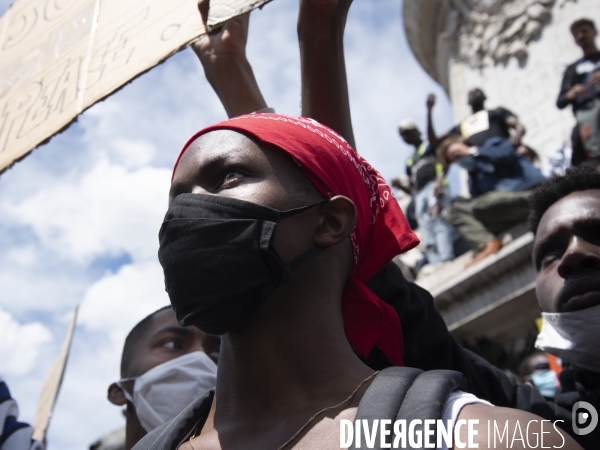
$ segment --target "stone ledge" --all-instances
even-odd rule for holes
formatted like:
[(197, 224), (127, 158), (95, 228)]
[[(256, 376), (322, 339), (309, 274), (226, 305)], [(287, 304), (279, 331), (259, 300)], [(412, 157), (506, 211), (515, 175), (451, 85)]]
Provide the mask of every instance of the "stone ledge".
[(531, 262), (531, 254), (534, 239), (532, 233), (526, 231), (525, 225), (519, 225), (502, 236), (506, 244), (497, 254), (488, 257), (472, 267), (465, 268), (464, 264), (473, 256), (471, 251), (424, 278), (415, 282), (433, 294), (436, 307), (440, 312), (451, 332), (460, 340), (470, 340), (484, 336), (505, 342), (518, 337), (527, 330), (532, 322), (539, 314), (539, 308), (535, 295), (535, 272)]

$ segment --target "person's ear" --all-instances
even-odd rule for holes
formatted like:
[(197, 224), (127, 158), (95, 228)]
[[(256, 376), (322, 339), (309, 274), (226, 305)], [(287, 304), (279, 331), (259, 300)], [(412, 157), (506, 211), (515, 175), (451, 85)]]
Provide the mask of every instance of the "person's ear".
[(344, 196), (335, 196), (321, 206), (320, 210), (322, 218), (314, 234), (314, 242), (316, 246), (327, 247), (333, 246), (345, 240), (350, 234), (356, 223), (357, 217), (357, 212), (354, 203), (348, 198)]
[(110, 402), (118, 406), (122, 406), (126, 404), (127, 400), (123, 392), (122, 388), (117, 385), (116, 383), (112, 383), (108, 388), (107, 397)]

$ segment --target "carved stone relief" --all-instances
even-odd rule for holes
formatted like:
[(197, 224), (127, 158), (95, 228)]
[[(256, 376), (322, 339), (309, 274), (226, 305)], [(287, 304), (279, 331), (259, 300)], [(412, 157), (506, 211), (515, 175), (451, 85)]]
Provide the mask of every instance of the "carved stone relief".
[(448, 18), (445, 33), (456, 36), (458, 58), (474, 68), (482, 68), (488, 65), (506, 61), (512, 57), (522, 59), (527, 56), (528, 51), (527, 46), (529, 42), (540, 34), (544, 25), (550, 18), (552, 14), (552, 8), (557, 2), (561, 6), (567, 2), (577, 0), (451, 0), (456, 13)]

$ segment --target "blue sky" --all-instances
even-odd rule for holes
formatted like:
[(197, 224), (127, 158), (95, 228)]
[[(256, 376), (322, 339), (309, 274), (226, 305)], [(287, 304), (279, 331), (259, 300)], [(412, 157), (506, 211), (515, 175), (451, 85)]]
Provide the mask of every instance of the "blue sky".
[[(106, 387), (119, 377), (119, 360), (124, 337), (134, 324), (149, 313), (168, 303), (156, 254), (158, 246), (157, 234), (166, 208), (170, 169), (183, 143), (195, 130), (226, 118), (225, 112), (205, 79), (200, 65), (192, 51), (186, 49), (87, 111), (71, 127), (0, 176), (0, 362), (0, 375), (5, 378), (21, 409), (21, 418), (32, 422), (42, 383), (59, 349), (74, 304), (81, 303), (81, 311), (63, 387), (53, 417), (48, 438), (49, 448), (65, 450), (87, 448), (96, 438), (125, 424), (120, 410), (106, 400)], [(451, 109), (444, 92), (421, 70), (407, 44), (401, 21), (401, 3), (397, 0), (355, 0), (347, 25), (346, 50), (352, 111), (358, 150), (388, 179), (404, 173), (403, 163), (411, 150), (399, 139), (396, 126), (401, 119), (412, 116), (424, 129), (426, 96), (430, 91), (439, 94), (435, 117), (437, 130), (448, 129), (452, 123)], [(296, 115), (300, 112), (299, 60), (296, 37), (297, 1), (277, 0), (252, 14), (248, 54), (267, 102), (279, 112)], [(5, 12), (10, 2), (0, 0), (0, 14)]]

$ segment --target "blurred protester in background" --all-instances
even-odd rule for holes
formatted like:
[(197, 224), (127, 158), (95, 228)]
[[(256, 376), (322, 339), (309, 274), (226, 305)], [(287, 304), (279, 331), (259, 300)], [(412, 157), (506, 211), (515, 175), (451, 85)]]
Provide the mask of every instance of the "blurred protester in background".
[(144, 436), (150, 431), (179, 414), (192, 401), (216, 385), (217, 362), (221, 338), (204, 333), (195, 327), (180, 327), (170, 305), (151, 314), (138, 323), (130, 332), (125, 341), (121, 361), (121, 379), (108, 387), (108, 398), (111, 403), (120, 406), (126, 406), (126, 429), (125, 448), (129, 450)]
[(435, 181), (438, 175), (442, 171), (442, 167), (437, 161), (435, 150), (428, 142), (422, 140), (421, 133), (414, 121), (410, 119), (405, 119), (399, 125), (399, 134), (406, 143), (414, 147), (414, 152), (406, 163), (406, 172), (409, 178), (409, 187), (403, 187), (399, 179), (392, 180), (392, 185), (399, 188), (412, 195), (415, 207), (415, 214), (421, 235), (421, 240), (425, 244), (427, 261), (432, 267), (454, 259), (454, 253), (453, 244), (455, 232), (452, 228), (441, 216), (441, 211), (446, 208), (449, 203), (449, 196), (447, 191), (439, 195), (434, 194)]
[(577, 126), (573, 133), (573, 165), (577, 165), (585, 161), (598, 167), (600, 160), (600, 54), (595, 41), (597, 34), (596, 26), (592, 20), (584, 18), (576, 21), (569, 27), (576, 43), (582, 50), (584, 56), (568, 66), (564, 74), (557, 103), (558, 108), (562, 109), (571, 104), (577, 121)]
[(428, 133), (429, 140), (433, 146), (438, 147), (444, 139), (453, 135), (461, 136), (464, 142), (470, 146), (478, 147), (483, 146), (488, 139), (495, 137), (507, 139), (516, 148), (521, 142), (521, 140), (525, 133), (525, 129), (514, 113), (502, 107), (491, 110), (485, 109), (485, 102), (487, 99), (483, 91), (477, 87), (468, 92), (468, 102), (471, 107), (473, 114), (461, 121), (461, 123), (448, 132), (438, 137), (435, 133), (432, 121), (429, 119)]
[(41, 442), (32, 439), (33, 429), (29, 424), (18, 421), (19, 409), (15, 400), (11, 397), (9, 389), (5, 381), (0, 376), (0, 450), (43, 450), (44, 448)]
[(547, 354), (538, 351), (529, 356), (521, 362), (520, 373), (523, 381), (529, 382), (535, 386), (546, 399), (550, 399), (554, 398), (558, 383), (556, 373), (551, 369)]
[(545, 177), (550, 177), (553, 175), (565, 175), (566, 171), (571, 165), (572, 155), (573, 151), (570, 143), (565, 142), (561, 147), (548, 157), (542, 166), (542, 172)]
[(470, 245), (480, 252), (467, 265), (471, 265), (499, 251), (502, 246), (502, 240), (495, 235), (521, 222), (525, 222), (530, 212), (529, 197), (533, 188), (544, 180), (544, 176), (524, 157), (518, 154), (508, 139), (500, 137), (490, 137), (480, 147), (469, 146), (463, 138), (458, 136), (449, 136), (439, 147), (438, 156), (445, 167), (455, 162), (469, 172), (469, 187), (471, 199), (467, 201), (454, 201), (447, 210), (446, 218)]

